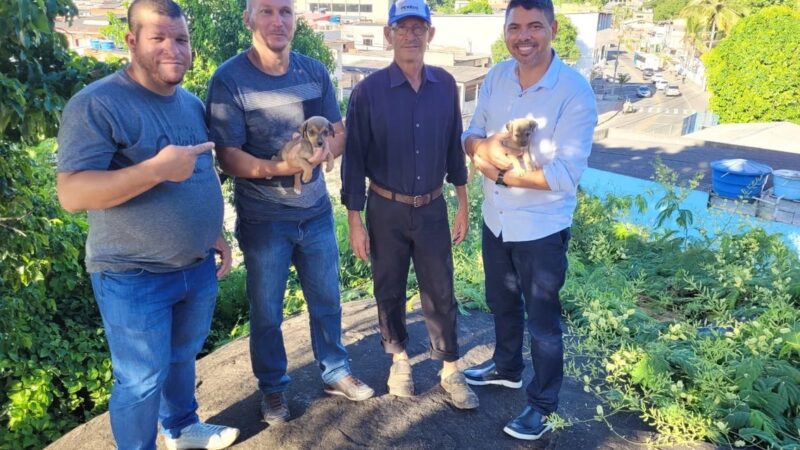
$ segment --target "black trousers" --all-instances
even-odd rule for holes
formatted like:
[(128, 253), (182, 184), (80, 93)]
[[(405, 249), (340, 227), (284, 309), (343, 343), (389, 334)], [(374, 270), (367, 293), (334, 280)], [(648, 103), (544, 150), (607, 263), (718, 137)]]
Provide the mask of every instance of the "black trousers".
[(493, 359), (499, 373), (512, 378), (520, 378), (524, 368), (522, 352), (524, 330), (526, 325), (530, 335), (530, 346), (534, 375), (527, 387), (528, 404), (545, 416), (557, 410), (558, 396), (563, 378), (563, 346), (559, 292), (564, 283), (568, 264), (566, 254), (571, 232), (568, 228), (537, 240), (518, 242), (502, 242), (502, 236), (496, 238), (484, 223), (483, 228), (482, 248), (485, 276), (485, 287), (487, 303), (494, 316), (496, 341)]
[(406, 326), (406, 289), (410, 264), (413, 260), (420, 292), (422, 310), (430, 339), (431, 359), (454, 361), (458, 359), (458, 352), (456, 332), (457, 308), (453, 286), (453, 269), (451, 240), (445, 199), (441, 196), (427, 205), (418, 208), (384, 198), (370, 191), (366, 208), (366, 220), (369, 234), (372, 271), (382, 345), (387, 353), (400, 353), (406, 349), (408, 338)]

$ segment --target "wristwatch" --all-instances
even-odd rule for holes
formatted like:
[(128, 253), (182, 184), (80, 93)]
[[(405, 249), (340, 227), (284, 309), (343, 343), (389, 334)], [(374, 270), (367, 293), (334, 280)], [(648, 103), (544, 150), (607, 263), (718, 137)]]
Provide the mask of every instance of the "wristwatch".
[(506, 172), (505, 170), (501, 170), (498, 174), (496, 179), (495, 181), (496, 185), (507, 187), (508, 185), (505, 183), (504, 179), (504, 175)]

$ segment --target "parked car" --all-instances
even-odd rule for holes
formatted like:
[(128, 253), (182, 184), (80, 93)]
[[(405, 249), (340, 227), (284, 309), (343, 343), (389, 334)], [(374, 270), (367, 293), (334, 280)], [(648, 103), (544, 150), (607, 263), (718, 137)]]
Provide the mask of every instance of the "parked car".
[(636, 93), (638, 97), (643, 98), (650, 97), (654, 94), (653, 93), (650, 87), (646, 85), (641, 85), (637, 87)]
[(655, 82), (655, 86), (656, 90), (665, 90), (669, 84), (666, 80), (662, 79)]
[(668, 85), (665, 90), (665, 95), (668, 96), (679, 96), (682, 94), (681, 93), (678, 86), (676, 85)]
[(654, 70), (649, 68), (645, 68), (642, 72), (642, 75), (644, 79), (648, 79), (652, 77), (654, 74)]
[(651, 82), (652, 80), (652, 83), (656, 84), (661, 81), (663, 81), (665, 82), (666, 80), (663, 74), (659, 73), (655, 73), (652, 77)]

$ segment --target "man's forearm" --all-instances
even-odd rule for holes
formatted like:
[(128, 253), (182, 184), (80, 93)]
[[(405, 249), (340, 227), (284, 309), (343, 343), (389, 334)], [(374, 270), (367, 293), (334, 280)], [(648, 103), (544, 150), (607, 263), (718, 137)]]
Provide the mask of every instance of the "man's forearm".
[(348, 219), (348, 223), (350, 226), (357, 225), (362, 225), (361, 211), (355, 210), (348, 210), (348, 214), (347, 219)]
[(466, 185), (462, 185), (458, 186), (455, 186), (455, 189), (458, 202), (459, 205), (463, 205), (468, 207), (468, 198), (467, 189)]
[(466, 139), (464, 144), (464, 148), (466, 155), (470, 158), (474, 157), (477, 151), (479, 146), (483, 139), (479, 138), (475, 136), (471, 136)]
[(544, 170), (541, 168), (530, 171), (526, 171), (522, 176), (517, 175), (512, 171), (505, 172), (503, 179), (507, 185), (513, 187), (517, 187), (541, 190), (552, 190), (544, 174)]
[(57, 175), (57, 194), (62, 207), (69, 212), (104, 209), (117, 206), (149, 190), (163, 181), (149, 159), (137, 164), (120, 170), (91, 170), (75, 172), (62, 172)]
[(331, 138), (329, 144), (329, 148), (334, 157), (337, 158), (343, 154), (345, 150), (346, 136), (346, 131), (344, 126), (342, 122), (338, 122), (333, 125), (335, 132), (335, 137)]
[(226, 174), (237, 177), (246, 178), (261, 178), (292, 175), (297, 173), (297, 169), (293, 168), (290, 164), (284, 161), (274, 161), (261, 159), (249, 154), (238, 148), (232, 147), (224, 147), (218, 154), (221, 168)]

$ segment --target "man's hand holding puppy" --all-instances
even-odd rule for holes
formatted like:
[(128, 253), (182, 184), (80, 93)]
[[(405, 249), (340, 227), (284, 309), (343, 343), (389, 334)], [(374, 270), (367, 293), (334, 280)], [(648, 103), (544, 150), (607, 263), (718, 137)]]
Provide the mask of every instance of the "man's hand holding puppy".
[(468, 137), (464, 144), (467, 155), (471, 158), (476, 168), (485, 176), (493, 181), (497, 180), (498, 176), (502, 171), (504, 183), (510, 187), (519, 187), (532, 189), (551, 190), (541, 167), (520, 174), (510, 170), (513, 166), (512, 158), (507, 155), (507, 147), (503, 145), (503, 141), (508, 139), (510, 135), (506, 130), (494, 134), (486, 138)]
[[(327, 154), (331, 152), (328, 141), (326, 140), (323, 147), (315, 148), (312, 156), (306, 161), (314, 168), (326, 160)], [(290, 175), (302, 172), (303, 168), (293, 160), (287, 161), (289, 167), (295, 170)], [(292, 140), (300, 138), (300, 133), (296, 132), (292, 136)], [(299, 142), (292, 150), (298, 150), (301, 145)]]

